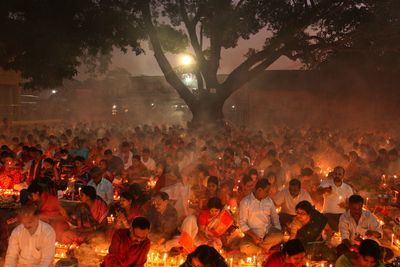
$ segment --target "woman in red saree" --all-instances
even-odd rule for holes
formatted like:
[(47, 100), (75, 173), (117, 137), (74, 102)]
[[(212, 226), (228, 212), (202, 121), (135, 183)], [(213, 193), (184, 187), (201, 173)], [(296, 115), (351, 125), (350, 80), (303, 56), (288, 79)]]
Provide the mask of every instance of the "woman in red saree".
[(117, 212), (115, 229), (129, 229), (133, 220), (137, 217), (142, 216), (142, 211), (140, 206), (139, 205), (135, 205), (133, 195), (128, 192), (123, 192), (120, 196), (120, 210)]
[(263, 263), (262, 267), (300, 267), (304, 265), (304, 259), (306, 254), (305, 249), (301, 241), (297, 239), (292, 240), (288, 241), (280, 252), (276, 252), (270, 255), (267, 260)]
[(74, 229), (67, 232), (63, 234), (62, 241), (63, 243), (68, 244), (76, 242), (77, 243), (81, 243), (85, 241), (90, 235), (90, 234), (103, 227), (107, 223), (106, 218), (108, 214), (108, 206), (101, 198), (96, 195), (96, 191), (93, 187), (89, 186), (84, 186), (81, 190), (81, 198), (82, 204), (78, 205), (75, 209), (74, 215), (72, 217), (72, 222)]

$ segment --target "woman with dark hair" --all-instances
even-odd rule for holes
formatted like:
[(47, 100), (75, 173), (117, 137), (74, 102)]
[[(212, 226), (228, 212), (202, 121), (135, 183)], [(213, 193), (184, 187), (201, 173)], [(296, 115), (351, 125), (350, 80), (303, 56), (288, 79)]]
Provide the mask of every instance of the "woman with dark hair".
[(370, 239), (366, 239), (361, 242), (358, 253), (354, 252), (351, 252), (344, 254), (338, 258), (335, 264), (336, 267), (382, 267), (386, 266), (382, 262), (382, 253), (381, 248), (377, 242)]
[(134, 196), (128, 192), (122, 192), (120, 195), (120, 208), (116, 213), (116, 226), (115, 224), (116, 229), (128, 229), (135, 218), (142, 215), (142, 213), (141, 209), (139, 205), (135, 205)]
[(205, 245), (201, 245), (194, 251), (188, 255), (186, 260), (184, 264), (180, 266), (183, 267), (228, 267), (228, 266), (225, 260), (218, 252), (215, 248)]
[(234, 220), (230, 212), (224, 210), (224, 206), (219, 198), (213, 197), (208, 200), (207, 209), (200, 212), (198, 219), (193, 215), (186, 218), (182, 224), (181, 229), (181, 235), (179, 241), (187, 252), (192, 252), (197, 245), (204, 244), (212, 245), (217, 248), (221, 248), (223, 244), (222, 241), (222, 237), (229, 232), (228, 229), (234, 224)]
[(296, 216), (290, 228), (291, 239), (295, 238), (301, 240), (305, 244), (312, 242), (318, 241), (322, 239), (322, 233), (326, 226), (327, 228), (327, 218), (313, 207), (311, 203), (307, 201), (300, 201), (296, 206)]
[(292, 239), (294, 240), (290, 240), (285, 244), (280, 252), (276, 252), (270, 255), (267, 260), (263, 265), (263, 267), (298, 267), (302, 266), (306, 253), (306, 251), (301, 241), (297, 239)]
[(96, 190), (90, 186), (83, 186), (80, 193), (81, 197), (82, 204), (77, 206), (72, 217), (72, 224), (76, 226), (76, 228), (65, 233), (62, 238), (63, 243), (68, 244), (75, 242), (79, 243), (84, 242), (90, 232), (92, 232), (102, 227), (106, 223), (106, 219), (108, 212), (108, 207), (106, 203), (96, 194)]

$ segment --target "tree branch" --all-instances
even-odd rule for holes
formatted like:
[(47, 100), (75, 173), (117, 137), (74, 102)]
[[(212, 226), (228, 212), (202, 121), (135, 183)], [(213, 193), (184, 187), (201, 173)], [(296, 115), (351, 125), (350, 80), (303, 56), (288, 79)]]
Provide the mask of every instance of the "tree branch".
[(196, 98), (184, 84), (175, 72), (170, 63), (166, 57), (162, 49), (160, 42), (158, 38), (157, 33), (152, 21), (150, 7), (150, 1), (143, 1), (141, 8), (144, 20), (144, 25), (147, 29), (148, 34), (154, 51), (154, 55), (166, 79), (171, 86), (177, 91), (180, 96), (188, 105), (192, 105), (196, 102)]

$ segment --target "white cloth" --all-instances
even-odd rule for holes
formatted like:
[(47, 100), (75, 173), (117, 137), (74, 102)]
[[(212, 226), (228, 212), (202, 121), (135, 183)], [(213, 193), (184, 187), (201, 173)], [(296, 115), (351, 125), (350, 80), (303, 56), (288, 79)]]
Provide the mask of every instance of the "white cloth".
[(38, 227), (35, 233), (32, 236), (27, 229), (22, 224), (18, 226), (12, 231), (7, 251), (4, 267), (26, 266), (33, 267), (47, 267), (52, 265), (55, 252), (55, 243), (56, 237), (55, 232), (49, 224), (39, 221)]
[(121, 152), (118, 156), (122, 159), (124, 166), (124, 168), (125, 170), (132, 166), (132, 161), (133, 153), (129, 151), (128, 153), (128, 157), (127, 157), (122, 153)]
[(252, 193), (243, 198), (240, 204), (240, 219), (239, 221), (241, 229), (244, 232), (250, 230), (260, 238), (264, 238), (266, 234), (268, 234), (270, 228), (274, 227), (281, 230), (281, 227), (278, 214), (276, 212), (276, 208), (272, 200), (268, 197), (260, 201), (256, 199), (253, 193)]
[(345, 209), (340, 207), (339, 204), (346, 201), (352, 194), (353, 196), (353, 190), (348, 184), (342, 183), (341, 186), (337, 187), (332, 179), (331, 179), (323, 181), (320, 185), (320, 187), (325, 188), (332, 187), (332, 192), (330, 193), (326, 193), (324, 194), (323, 213), (341, 214), (345, 212), (346, 211)]
[(104, 178), (103, 177), (101, 181), (97, 186), (96, 183), (92, 180), (91, 179), (88, 183), (88, 186), (91, 186), (95, 188), (96, 190), (96, 194), (99, 196), (109, 205), (113, 202), (113, 187), (111, 182)]
[(346, 212), (340, 216), (339, 225), (339, 230), (341, 234), (341, 238), (351, 240), (352, 244), (358, 233), (361, 237), (365, 237), (365, 234), (368, 230), (378, 232), (382, 234), (382, 230), (379, 222), (375, 216), (369, 211), (363, 210), (358, 225), (350, 214), (350, 210)]
[(189, 215), (189, 205), (188, 205), (190, 194), (190, 186), (188, 185), (184, 185), (184, 184), (180, 182), (169, 186), (165, 187), (160, 190), (160, 191), (165, 192), (169, 195), (169, 199), (175, 201), (174, 207), (175, 207), (178, 213), (178, 217), (181, 218), (185, 217)]
[(153, 171), (156, 169), (156, 165), (155, 161), (151, 158), (148, 158), (147, 162), (146, 160), (145, 162), (141, 156), (141, 161), (145, 166), (148, 170)]
[(284, 213), (292, 215), (296, 215), (296, 211), (295, 208), (298, 203), (302, 201), (307, 201), (313, 204), (312, 198), (311, 197), (309, 193), (303, 189), (301, 189), (299, 194), (297, 197), (293, 198), (290, 193), (288, 188), (287, 188), (278, 192), (273, 199), (276, 205), (281, 207), (281, 212)]

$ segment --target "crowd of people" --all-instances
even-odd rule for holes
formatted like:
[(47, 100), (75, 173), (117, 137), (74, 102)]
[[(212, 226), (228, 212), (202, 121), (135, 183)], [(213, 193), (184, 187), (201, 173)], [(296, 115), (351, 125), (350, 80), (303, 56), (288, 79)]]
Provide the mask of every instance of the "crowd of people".
[[(400, 173), (399, 140), (383, 132), (344, 131), (314, 128), (307, 129), (275, 128), (265, 132), (242, 128), (238, 129), (227, 125), (219, 129), (212, 128), (192, 130), (176, 126), (132, 126), (126, 124), (96, 122), (88, 124), (5, 127), (0, 136), (0, 188), (20, 190), (18, 220), (0, 218), (2, 232), (0, 250), (5, 256), (5, 266), (49, 266), (53, 261), (55, 241), (65, 244), (83, 244), (98, 234), (110, 241), (109, 251), (101, 266), (144, 266), (150, 249), (171, 255), (188, 255), (184, 266), (227, 266), (224, 254), (235, 253), (248, 257), (263, 255), (267, 259), (262, 266), (303, 266), (307, 260), (325, 260), (338, 266), (379, 266), (392, 251), (382, 242), (386, 237), (379, 218), (390, 218), (386, 192), (396, 192), (396, 184), (389, 188), (386, 180)], [(342, 240), (334, 246), (332, 240), (339, 235)], [(397, 234), (392, 232), (392, 243)]]

